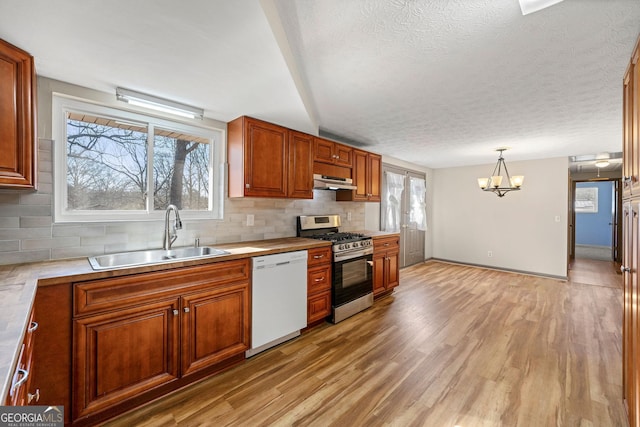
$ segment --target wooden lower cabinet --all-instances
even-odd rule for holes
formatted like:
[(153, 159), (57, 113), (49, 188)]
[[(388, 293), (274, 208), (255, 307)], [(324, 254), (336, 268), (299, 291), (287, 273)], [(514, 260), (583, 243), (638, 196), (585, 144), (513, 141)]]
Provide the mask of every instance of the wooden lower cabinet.
[(639, 290), (638, 273), (640, 253), (640, 200), (624, 201), (623, 210), (624, 231), (623, 236), (623, 336), (623, 396), (629, 419), (630, 426), (635, 427), (640, 426), (640, 325), (639, 321), (640, 312), (636, 303), (639, 297)]
[(179, 376), (178, 362), (179, 340), (179, 316), (173, 313), (179, 309), (179, 299), (142, 305), (134, 308), (74, 320), (74, 388), (73, 414), (75, 419), (103, 410), (158, 386), (176, 380)]
[(30, 315), (30, 319), (25, 333), (21, 347), (17, 365), (14, 371), (5, 404), (9, 406), (23, 406), (37, 403), (39, 399), (39, 392), (37, 389), (37, 384), (33, 380), (33, 371), (34, 367), (33, 358), (33, 350), (34, 334), (38, 327), (34, 319), (34, 312), (32, 311)]
[(182, 336), (181, 355), (182, 367), (181, 372), (182, 376), (189, 375), (235, 355), (245, 352), (248, 348), (248, 343), (250, 319), (249, 314), (249, 287), (245, 284), (238, 284), (189, 295), (182, 298)]
[(74, 425), (93, 425), (208, 375), (243, 361), (250, 342), (250, 260), (237, 260), (165, 271), (102, 279), (74, 284), (73, 352), (72, 420)]
[(332, 250), (330, 246), (312, 249), (308, 250), (307, 299), (307, 325), (312, 326), (317, 323), (321, 323), (325, 318), (331, 314), (331, 292), (332, 270)]
[(374, 238), (373, 269), (373, 287), (374, 297), (385, 294), (393, 290), (399, 283), (399, 236), (395, 236)]

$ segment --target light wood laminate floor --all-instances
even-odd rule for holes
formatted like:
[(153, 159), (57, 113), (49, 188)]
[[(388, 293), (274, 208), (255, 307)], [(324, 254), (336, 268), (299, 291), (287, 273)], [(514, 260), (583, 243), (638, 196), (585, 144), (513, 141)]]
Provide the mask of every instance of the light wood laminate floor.
[(621, 383), (621, 309), (622, 295), (620, 287), (578, 283), (431, 261), (401, 270), (401, 285), (392, 295), (375, 302), (375, 306), (337, 325), (325, 324), (292, 341), (251, 358), (239, 366), (112, 421), (111, 426), (384, 426), (626, 426)]

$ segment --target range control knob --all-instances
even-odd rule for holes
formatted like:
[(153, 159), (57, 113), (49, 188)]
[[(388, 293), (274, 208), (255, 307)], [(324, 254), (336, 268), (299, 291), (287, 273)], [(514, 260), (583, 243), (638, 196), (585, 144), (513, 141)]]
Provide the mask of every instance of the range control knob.
[(341, 250), (345, 249), (345, 245), (343, 244), (342, 244), (337, 247)]
[(355, 249), (356, 248), (360, 246), (359, 242), (353, 242), (352, 245)]

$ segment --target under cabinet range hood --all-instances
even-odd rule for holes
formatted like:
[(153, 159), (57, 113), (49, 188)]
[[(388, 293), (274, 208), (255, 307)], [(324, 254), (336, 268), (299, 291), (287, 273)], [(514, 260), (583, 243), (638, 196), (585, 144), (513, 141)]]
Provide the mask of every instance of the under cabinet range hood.
[(327, 176), (326, 175), (314, 174), (314, 189), (333, 190), (338, 190), (343, 189), (350, 190), (354, 190), (357, 188), (353, 183), (352, 178), (343, 178)]

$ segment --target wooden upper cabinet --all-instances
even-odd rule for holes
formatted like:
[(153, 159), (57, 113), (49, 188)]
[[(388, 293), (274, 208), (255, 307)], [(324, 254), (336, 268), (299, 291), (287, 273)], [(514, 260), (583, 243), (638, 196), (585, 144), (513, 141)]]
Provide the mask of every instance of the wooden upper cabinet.
[(287, 129), (283, 127), (247, 117), (242, 117), (228, 123), (229, 197), (287, 197), (287, 166), (288, 152)]
[(300, 198), (313, 199), (313, 151), (314, 145), (313, 136), (299, 132), (293, 131), (289, 131), (289, 159), (288, 182), (288, 197), (293, 198)]
[(640, 195), (640, 44), (637, 44), (633, 54), (630, 68), (632, 75), (630, 92), (632, 96), (630, 101), (629, 110), (625, 112), (628, 114), (629, 126), (631, 126), (630, 134), (631, 138), (630, 144), (631, 150), (631, 193), (635, 196)]
[(637, 167), (637, 160), (638, 152), (633, 147), (633, 80), (634, 66), (632, 62), (627, 69), (623, 81), (623, 197), (627, 197), (631, 196), (631, 191), (633, 180), (637, 175), (634, 171)]
[(342, 144), (316, 137), (314, 140), (314, 161), (323, 163), (332, 164), (339, 166), (352, 167), (353, 163), (352, 157), (353, 153), (353, 149), (350, 147)]
[(313, 198), (312, 155), (312, 137), (277, 125), (248, 117), (241, 117), (228, 124), (228, 163), (229, 197), (242, 197)]
[(0, 39), (0, 188), (19, 188), (35, 189), (36, 183), (36, 83), (34, 62), (33, 57), (26, 52)]
[(364, 201), (379, 202), (381, 199), (380, 195), (381, 179), (381, 156), (376, 154), (367, 152), (360, 150), (353, 150), (353, 165), (352, 174), (354, 185), (358, 188), (354, 190), (339, 190), (336, 196), (336, 200), (341, 201)]

